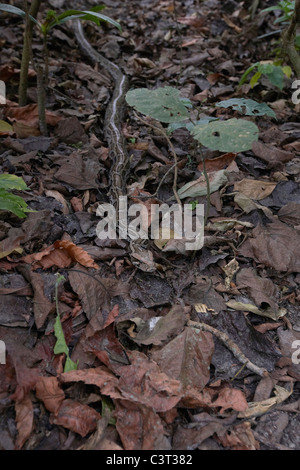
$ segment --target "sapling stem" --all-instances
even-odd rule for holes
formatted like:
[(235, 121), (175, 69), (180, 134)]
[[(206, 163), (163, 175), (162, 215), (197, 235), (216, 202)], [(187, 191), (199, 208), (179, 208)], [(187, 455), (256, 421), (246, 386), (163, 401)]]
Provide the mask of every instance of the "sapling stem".
[(20, 77), (19, 86), (19, 106), (25, 106), (27, 103), (28, 71), (30, 61), (32, 56), (31, 51), (32, 36), (33, 26), (33, 22), (30, 20), (29, 15), (33, 16), (35, 18), (38, 12), (40, 6), (41, 0), (33, 0), (29, 9), (28, 8), (27, 1), (24, 0), (24, 10), (26, 13), (25, 28), (24, 35), (24, 39), (21, 63)]
[(205, 159), (202, 151), (202, 147), (200, 143), (199, 150), (203, 166), (203, 173), (205, 178), (207, 189), (207, 202), (205, 211), (204, 222), (204, 226), (206, 226), (210, 208), (211, 204), (210, 197), (210, 184), (208, 176), (206, 169)]
[(37, 89), (38, 105), (39, 125), (40, 131), (45, 137), (47, 134), (46, 111), (45, 104), (46, 95), (45, 86), (45, 77), (43, 67), (39, 65), (36, 70), (37, 72)]
[(290, 25), (284, 31), (282, 35), (283, 48), (287, 54), (293, 67), (295, 73), (298, 79), (300, 76), (300, 57), (295, 47), (295, 39), (297, 26), (300, 26), (300, 0), (295, 0), (295, 6), (294, 11), (291, 20)]

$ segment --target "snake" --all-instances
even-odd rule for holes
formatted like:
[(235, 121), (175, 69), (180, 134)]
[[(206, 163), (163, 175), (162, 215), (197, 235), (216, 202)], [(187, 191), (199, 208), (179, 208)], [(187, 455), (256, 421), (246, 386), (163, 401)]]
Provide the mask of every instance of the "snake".
[(128, 78), (123, 72), (119, 66), (109, 60), (97, 51), (95, 49), (86, 38), (83, 29), (81, 22), (76, 19), (73, 23), (74, 34), (78, 45), (87, 58), (95, 64), (98, 64), (108, 72), (114, 83), (113, 93), (105, 112), (104, 123), (104, 136), (109, 149), (109, 157), (111, 160), (111, 165), (109, 179), (110, 188), (109, 193), (110, 199), (116, 210), (116, 214), (118, 214), (119, 198), (126, 195), (126, 183), (129, 171), (129, 157), (127, 152), (125, 139), (122, 130), (122, 126), (126, 108), (126, 101), (125, 97), (129, 87), (129, 82)]

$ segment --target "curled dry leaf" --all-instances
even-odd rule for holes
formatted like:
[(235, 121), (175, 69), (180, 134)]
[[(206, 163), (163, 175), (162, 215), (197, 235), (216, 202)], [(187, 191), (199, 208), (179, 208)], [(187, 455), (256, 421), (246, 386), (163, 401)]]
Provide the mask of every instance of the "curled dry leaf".
[(160, 369), (168, 375), (180, 381), (185, 388), (188, 385), (195, 387), (201, 391), (210, 379), (210, 363), (212, 355), (214, 351), (214, 342), (211, 334), (197, 330), (197, 331), (190, 328), (186, 328), (183, 332), (177, 336), (165, 346), (152, 354), (152, 359), (159, 365)]
[(263, 264), (266, 266), (271, 267), (280, 272), (300, 272), (300, 262), (298, 254), (299, 253), (300, 237), (299, 232), (293, 228), (277, 220), (264, 226), (262, 225), (258, 225), (253, 229), (252, 238), (248, 240), (244, 243), (238, 252), (244, 256), (253, 258), (258, 262)]
[(235, 426), (225, 433), (221, 435), (219, 433), (218, 438), (224, 447), (228, 448), (231, 450), (259, 450), (259, 444), (256, 440), (251, 429), (251, 422), (244, 422)]
[(238, 415), (239, 418), (250, 418), (254, 416), (258, 416), (263, 414), (267, 412), (275, 406), (281, 403), (287, 399), (291, 395), (293, 390), (288, 390), (276, 384), (274, 392), (275, 396), (260, 402), (252, 402), (248, 403), (248, 405), (246, 409), (240, 411)]
[(116, 409), (114, 415), (116, 418), (116, 427), (125, 450), (170, 450), (170, 444), (166, 436), (166, 432), (163, 425), (163, 421), (159, 415), (155, 413), (151, 407), (147, 407), (136, 404), (126, 400), (118, 400), (116, 403)]
[(15, 404), (16, 420), (17, 427), (18, 433), (17, 438), (15, 444), (15, 449), (20, 450), (23, 446), (26, 441), (29, 437), (31, 433), (33, 425), (33, 407), (31, 399), (29, 395), (26, 395), (23, 399)]
[(76, 261), (80, 264), (86, 267), (94, 268), (95, 269), (99, 269), (99, 267), (90, 256), (87, 252), (80, 247), (79, 247), (72, 242), (65, 240), (59, 240), (54, 243), (54, 248), (62, 250), (65, 250), (73, 261)]
[(101, 415), (96, 411), (92, 408), (84, 404), (74, 401), (70, 399), (65, 399), (62, 403), (58, 411), (57, 415), (53, 419), (53, 423), (64, 427), (78, 434), (83, 437), (92, 432), (96, 429), (98, 420), (101, 419)]
[(62, 403), (65, 398), (65, 395), (62, 389), (60, 388), (57, 377), (43, 377), (41, 376), (36, 384), (36, 394), (37, 398), (43, 402), (47, 410), (56, 415)]
[(247, 178), (234, 183), (234, 190), (239, 192), (245, 195), (254, 200), (261, 200), (265, 198), (271, 194), (276, 187), (277, 183), (266, 181), (252, 180)]

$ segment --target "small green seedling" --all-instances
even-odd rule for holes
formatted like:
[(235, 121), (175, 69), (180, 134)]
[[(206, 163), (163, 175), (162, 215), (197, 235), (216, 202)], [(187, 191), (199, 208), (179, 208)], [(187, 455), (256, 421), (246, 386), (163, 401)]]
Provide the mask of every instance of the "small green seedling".
[[(205, 160), (201, 151), (201, 146), (224, 152), (240, 152), (250, 150), (254, 141), (258, 141), (259, 130), (255, 123), (248, 120), (232, 118), (225, 121), (221, 121), (215, 118), (206, 117), (195, 122), (190, 118), (189, 109), (193, 106), (189, 100), (180, 98), (178, 90), (168, 86), (154, 90), (143, 88), (129, 90), (126, 95), (126, 99), (127, 103), (141, 113), (159, 121), (170, 125), (166, 130), (166, 136), (178, 128), (187, 128), (193, 137), (199, 144), (201, 157), (203, 164), (203, 171), (206, 182), (207, 206), (205, 220), (206, 223), (210, 202), (210, 191), (216, 190), (224, 181), (225, 175), (223, 169), (217, 174), (214, 181), (210, 184), (205, 167)], [(225, 101), (218, 102), (218, 106), (223, 108), (230, 107), (244, 115), (255, 116), (267, 115), (273, 118), (277, 115), (265, 104), (260, 104), (253, 100), (243, 99), (232, 99)], [(199, 195), (199, 188), (191, 188), (194, 182), (189, 182), (177, 192), (177, 196), (181, 199), (195, 195)]]
[(0, 210), (7, 211), (11, 212), (20, 218), (25, 218), (28, 212), (35, 212), (29, 208), (25, 202), (21, 197), (14, 194), (10, 191), (15, 190), (23, 191), (29, 189), (22, 178), (14, 175), (8, 174), (0, 174)]
[(282, 90), (284, 86), (284, 81), (285, 77), (290, 78), (292, 74), (291, 67), (287, 66), (281, 66), (278, 62), (268, 61), (260, 61), (262, 62), (257, 62), (249, 67), (242, 76), (240, 81), (239, 86), (243, 85), (247, 80), (250, 74), (254, 72), (249, 82), (252, 89), (257, 84), (262, 76), (266, 76), (273, 85)]
[(55, 285), (55, 294), (56, 310), (57, 314), (56, 319), (54, 326), (54, 333), (57, 340), (54, 349), (54, 354), (60, 354), (64, 353), (66, 355), (66, 359), (64, 367), (64, 373), (72, 370), (77, 370), (78, 364), (71, 360), (69, 356), (69, 349), (66, 342), (61, 322), (60, 317), (58, 301), (58, 287), (61, 282), (65, 281), (65, 277), (60, 274), (56, 274), (57, 278)]
[(48, 11), (44, 20), (40, 22), (31, 15), (18, 8), (8, 4), (0, 4), (0, 11), (15, 14), (25, 18), (26, 20), (24, 40), (24, 44), (23, 53), (20, 76), (19, 97), (19, 105), (24, 107), (27, 94), (27, 84), (28, 66), (31, 53), (31, 36), (32, 30), (28, 27), (28, 23), (33, 22), (39, 29), (42, 35), (43, 40), (44, 60), (44, 68), (36, 66), (37, 78), (38, 104), (40, 128), (42, 134), (47, 135), (45, 103), (45, 89), (48, 83), (48, 54), (47, 41), (50, 31), (55, 27), (61, 25), (66, 22), (78, 19), (92, 21), (99, 26), (101, 22), (110, 23), (121, 31), (121, 27), (118, 22), (105, 15), (98, 12), (106, 7), (102, 5), (98, 5), (88, 10), (82, 10), (72, 9), (59, 14), (52, 10)]
[[(153, 90), (149, 90), (145, 88), (141, 88), (128, 91), (126, 95), (126, 99), (127, 103), (141, 113), (159, 121), (165, 123), (169, 123), (168, 134), (181, 127), (187, 128), (193, 136), (200, 144), (213, 150), (218, 150), (226, 152), (239, 152), (251, 149), (252, 143), (258, 139), (258, 129), (255, 123), (247, 120), (233, 118), (226, 121), (219, 121), (218, 119), (208, 117), (201, 119), (194, 123), (191, 119), (188, 109), (192, 107), (192, 103), (188, 100), (180, 98), (178, 90), (168, 86)], [(258, 116), (267, 115), (273, 118), (277, 117), (271, 108), (265, 104), (260, 104), (253, 100), (245, 99), (232, 99), (219, 102), (217, 106), (226, 108), (231, 107), (242, 114), (250, 116)]]
[(275, 19), (274, 24), (279, 23), (283, 23), (290, 22), (295, 6), (295, 1), (287, 0), (283, 0), (281, 1), (280, 1), (275, 5), (266, 8), (261, 11), (261, 13), (265, 13), (274, 11), (278, 10), (282, 12), (281, 16)]

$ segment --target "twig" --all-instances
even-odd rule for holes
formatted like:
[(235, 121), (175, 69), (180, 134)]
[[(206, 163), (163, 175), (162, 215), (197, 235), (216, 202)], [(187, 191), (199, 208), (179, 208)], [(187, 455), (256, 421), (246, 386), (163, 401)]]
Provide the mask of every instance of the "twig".
[(267, 370), (256, 365), (249, 360), (243, 353), (240, 349), (228, 336), (228, 335), (207, 324), (202, 322), (188, 321), (187, 326), (204, 331), (209, 332), (216, 336), (233, 354), (236, 358), (250, 370), (255, 373), (262, 377), (268, 375)]
[[(174, 167), (173, 192), (177, 202), (181, 207), (183, 205), (182, 204), (177, 192), (177, 186), (178, 166), (177, 168), (178, 162), (177, 155), (174, 147), (170, 139), (166, 133), (164, 129), (154, 125), (148, 122), (141, 117), (134, 111), (134, 116), (138, 119), (144, 124), (149, 127), (150, 127), (158, 132), (166, 139), (169, 146), (173, 155), (174, 160), (174, 164), (172, 168)], [(172, 170), (170, 169), (169, 168), (168, 172)], [(155, 195), (157, 192), (156, 190)]]

